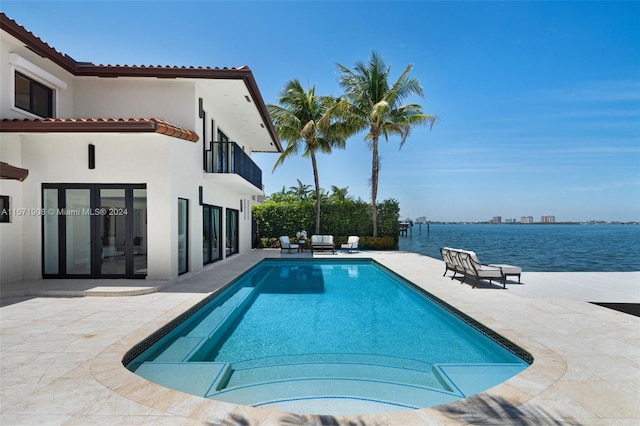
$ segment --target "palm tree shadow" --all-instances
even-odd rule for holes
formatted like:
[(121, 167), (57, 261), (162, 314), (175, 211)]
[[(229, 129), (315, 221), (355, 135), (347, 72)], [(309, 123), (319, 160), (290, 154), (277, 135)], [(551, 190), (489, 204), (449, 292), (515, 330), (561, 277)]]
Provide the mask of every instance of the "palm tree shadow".
[[(442, 416), (434, 416), (434, 422), (441, 423), (443, 415), (446, 419), (445, 424), (537, 426), (544, 425), (573, 426), (580, 426), (585, 424), (568, 415), (557, 412), (552, 412), (539, 407), (516, 405), (504, 398), (483, 394), (479, 394), (460, 401), (431, 408)], [(279, 418), (271, 419), (273, 424), (285, 426), (304, 425), (339, 426), (367, 426), (387, 424), (389, 419), (385, 416), (380, 422), (372, 422), (371, 417), (363, 418), (356, 416), (345, 417), (328, 415), (305, 415), (283, 412)], [(223, 426), (246, 426), (262, 424), (264, 422), (246, 418), (238, 413), (233, 413), (224, 421)], [(425, 416), (425, 424), (430, 424), (429, 419)]]
[[(328, 415), (303, 415), (283, 412), (280, 418), (267, 424), (286, 426), (299, 426), (304, 425), (327, 426), (372, 426), (373, 424), (362, 419), (357, 418), (348, 420), (339, 417)], [(248, 419), (237, 413), (232, 413), (224, 422), (222, 426), (248, 426), (266, 424), (262, 420), (258, 421)]]
[(556, 412), (552, 412), (540, 407), (516, 405), (504, 398), (483, 394), (479, 394), (455, 403), (434, 407), (434, 409), (457, 423), (477, 425), (514, 425), (521, 426), (560, 425), (565, 426), (570, 425), (577, 426), (585, 424), (568, 415)]

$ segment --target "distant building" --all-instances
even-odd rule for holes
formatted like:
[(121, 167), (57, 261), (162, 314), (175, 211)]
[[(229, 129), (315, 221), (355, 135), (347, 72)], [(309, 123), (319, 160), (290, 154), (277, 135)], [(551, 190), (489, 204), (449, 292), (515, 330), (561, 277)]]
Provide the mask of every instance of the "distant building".
[(526, 224), (534, 223), (533, 222), (533, 216), (522, 216), (521, 219), (521, 223)]
[(494, 216), (491, 221), (491, 223), (496, 224), (498, 224), (502, 222), (502, 220), (501, 216)]
[(512, 218), (508, 219), (505, 219), (505, 223), (515, 223), (517, 222), (515, 218), (510, 219)]
[(541, 222), (544, 223), (555, 223), (555, 216), (542, 216), (541, 218)]
[(417, 218), (416, 217), (415, 222), (416, 224), (425, 223), (427, 222), (426, 216), (422, 216)]

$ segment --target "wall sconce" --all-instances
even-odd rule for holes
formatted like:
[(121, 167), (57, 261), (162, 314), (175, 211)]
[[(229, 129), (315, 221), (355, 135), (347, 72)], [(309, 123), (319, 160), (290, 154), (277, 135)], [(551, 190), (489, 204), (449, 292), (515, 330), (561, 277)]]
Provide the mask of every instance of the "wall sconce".
[(89, 143), (88, 148), (88, 168), (91, 169), (95, 169), (95, 145)]

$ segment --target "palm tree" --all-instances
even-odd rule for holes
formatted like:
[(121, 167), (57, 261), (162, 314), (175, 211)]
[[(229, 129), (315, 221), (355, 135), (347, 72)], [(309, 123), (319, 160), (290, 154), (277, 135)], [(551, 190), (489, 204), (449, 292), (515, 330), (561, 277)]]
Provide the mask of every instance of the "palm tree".
[(341, 188), (335, 185), (332, 185), (332, 192), (330, 196), (330, 199), (335, 200), (333, 201), (343, 202), (347, 200), (348, 196), (348, 187)]
[(331, 153), (333, 148), (343, 148), (345, 144), (345, 138), (337, 123), (330, 119), (329, 114), (337, 100), (330, 96), (319, 96), (315, 94), (315, 85), (305, 91), (297, 79), (288, 80), (279, 96), (279, 105), (268, 105), (269, 113), (280, 138), (288, 143), (274, 165), (273, 171), (287, 159), (296, 155), (302, 149), (302, 157), (310, 157), (313, 169), (315, 189), (316, 209), (316, 234), (320, 234), (320, 188), (316, 156), (316, 152)]
[(297, 180), (298, 185), (290, 187), (290, 192), (296, 201), (304, 201), (308, 199), (311, 191), (310, 189), (311, 185), (303, 184), (298, 178)]
[(283, 186), (280, 192), (273, 193), (265, 198), (272, 201), (275, 202), (288, 202), (288, 201), (293, 199), (292, 195), (285, 191), (285, 187)]
[(387, 140), (390, 134), (401, 136), (400, 147), (403, 146), (413, 126), (429, 124), (431, 128), (438, 117), (434, 115), (424, 114), (419, 104), (401, 104), (410, 95), (424, 96), (422, 87), (417, 79), (409, 76), (413, 65), (408, 65), (392, 85), (389, 80), (391, 67), (387, 67), (380, 55), (373, 51), (367, 63), (357, 62), (353, 70), (337, 63), (339, 82), (345, 93), (345, 97), (336, 108), (336, 113), (344, 117), (349, 126), (349, 135), (368, 130), (365, 138), (372, 153), (371, 192), (371, 211), (373, 230), (373, 237), (377, 236), (377, 197), (380, 163), (378, 149), (378, 142), (381, 135)]

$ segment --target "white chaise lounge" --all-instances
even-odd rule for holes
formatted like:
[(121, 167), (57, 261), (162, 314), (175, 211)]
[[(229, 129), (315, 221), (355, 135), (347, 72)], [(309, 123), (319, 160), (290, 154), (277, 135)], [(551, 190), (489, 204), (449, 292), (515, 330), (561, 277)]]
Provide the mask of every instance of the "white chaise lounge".
[(474, 277), (475, 279), (473, 286), (475, 288), (479, 283), (480, 279), (488, 280), (490, 283), (494, 280), (498, 280), (503, 284), (503, 288), (506, 288), (506, 275), (516, 275), (520, 278), (521, 268), (508, 265), (484, 265), (480, 263), (475, 252), (445, 247), (440, 249), (445, 266), (444, 277), (449, 270), (454, 272), (452, 279), (459, 273), (466, 277)]

